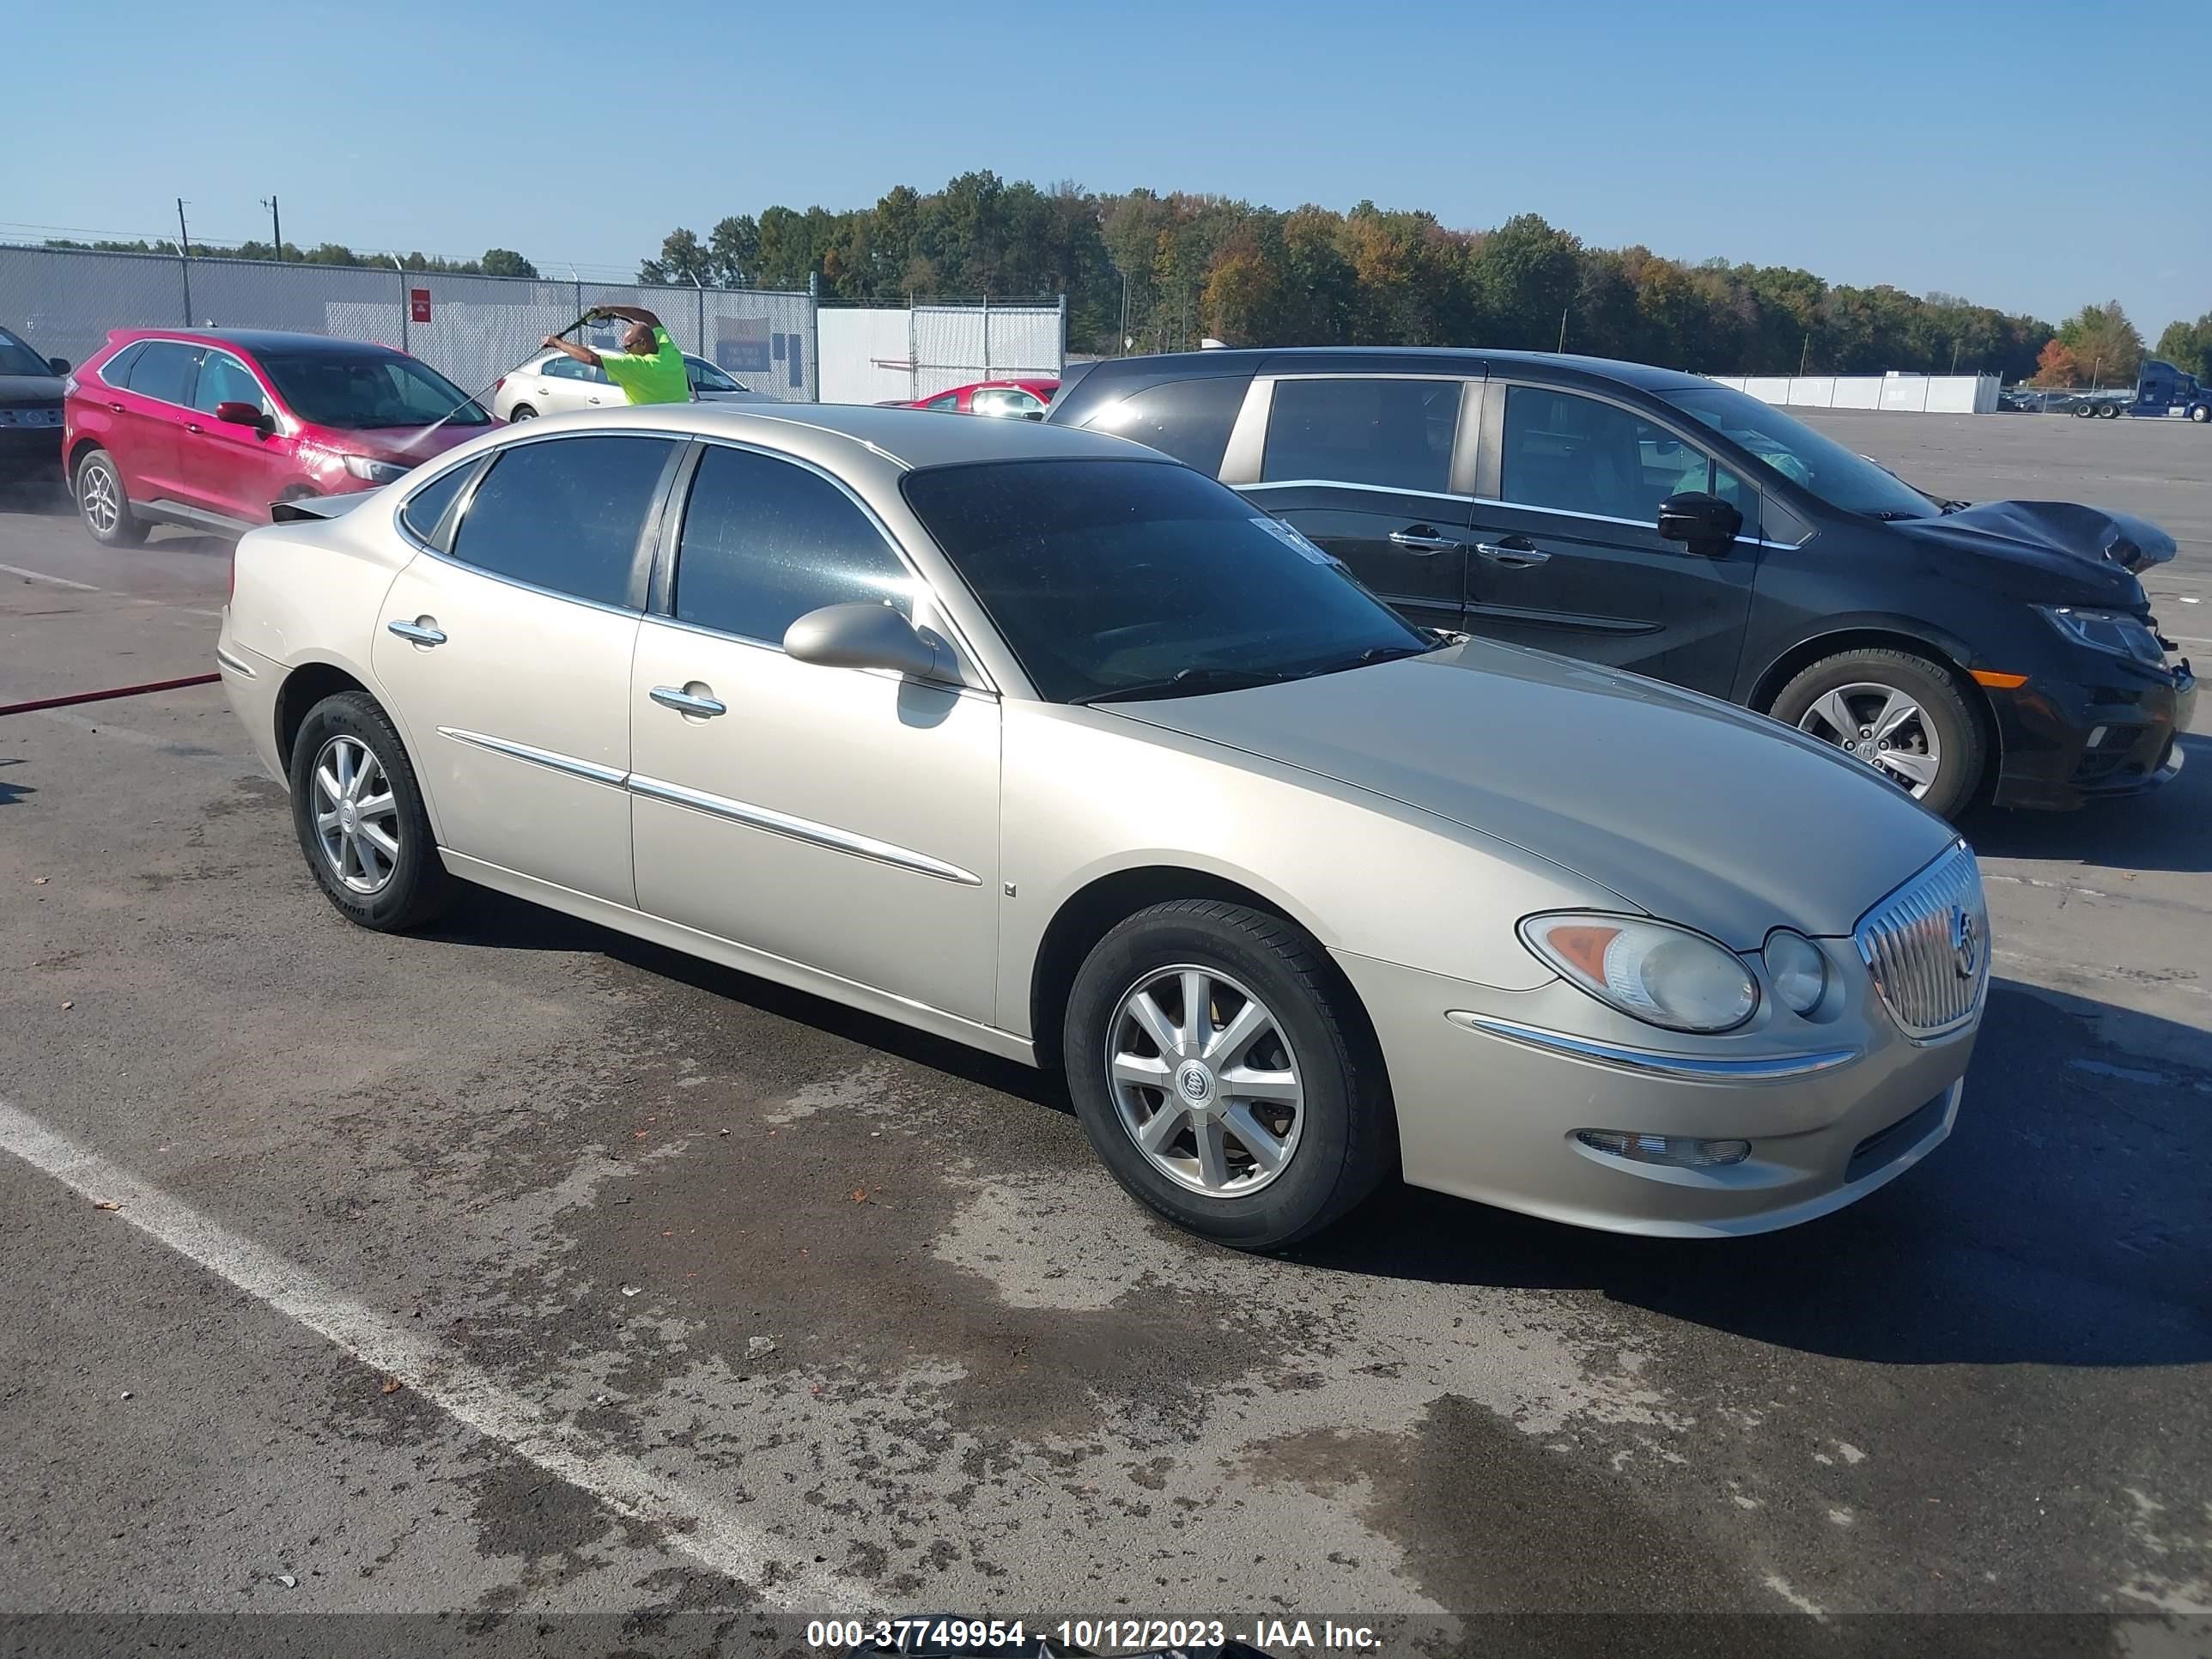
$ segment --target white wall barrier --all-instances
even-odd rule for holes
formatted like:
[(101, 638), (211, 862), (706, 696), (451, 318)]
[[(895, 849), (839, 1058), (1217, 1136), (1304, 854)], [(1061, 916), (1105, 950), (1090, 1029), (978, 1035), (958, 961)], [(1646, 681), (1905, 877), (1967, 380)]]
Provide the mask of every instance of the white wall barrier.
[(1999, 377), (1990, 374), (1942, 376), (1894, 372), (1880, 376), (1713, 376), (1708, 378), (1769, 403), (1781, 406), (1893, 411), (1978, 414), (1995, 412), (1998, 405)]

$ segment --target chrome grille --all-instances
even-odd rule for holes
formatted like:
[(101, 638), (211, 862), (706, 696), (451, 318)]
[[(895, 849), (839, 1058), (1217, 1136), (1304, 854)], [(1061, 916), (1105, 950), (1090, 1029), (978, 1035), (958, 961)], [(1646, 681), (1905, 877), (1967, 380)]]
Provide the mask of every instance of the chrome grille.
[(1962, 840), (1868, 912), (1854, 930), (1855, 943), (1890, 1014), (1909, 1036), (1924, 1040), (1959, 1028), (1971, 1022), (1979, 1009), (1989, 972), (1990, 951), (1987, 909), (1977, 862)]

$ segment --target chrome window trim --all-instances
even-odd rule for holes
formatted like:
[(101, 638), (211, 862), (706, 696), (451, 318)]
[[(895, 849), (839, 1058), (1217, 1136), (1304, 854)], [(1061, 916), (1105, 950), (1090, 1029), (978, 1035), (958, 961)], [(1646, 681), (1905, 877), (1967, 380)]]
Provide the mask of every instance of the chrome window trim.
[[(182, 339), (158, 335), (149, 335), (127, 343), (141, 346), (161, 343), (179, 345), (197, 352), (203, 352), (212, 348), (204, 341)], [(179, 410), (189, 413), (201, 413), (190, 404), (178, 404), (137, 391), (127, 386), (115, 386), (106, 381), (102, 375), (102, 384), (110, 386), (110, 389), (127, 392), (160, 407)], [(196, 362), (193, 372), (193, 382), (197, 385), (198, 366)]]
[(1477, 498), (1456, 493), (1382, 485), (1351, 481), (1312, 478), (1263, 481), (1231, 486), (1244, 494), (1260, 490), (1304, 488), (1320, 488), (1437, 500), (1472, 505)]
[(1652, 1050), (1611, 1043), (1465, 1011), (1449, 1011), (1445, 1017), (1457, 1025), (1546, 1052), (1644, 1074), (1684, 1081), (1717, 1083), (1760, 1083), (1795, 1079), (1844, 1066), (1863, 1058), (1859, 1049), (1840, 1049), (1741, 1058), (1712, 1057)]
[[(484, 458), (481, 452), (453, 465), (435, 467), (400, 497), (391, 511), (392, 527), (401, 538), (419, 551), (440, 557), (445, 556), (425, 539), (416, 535), (405, 519), (405, 509), (414, 498), (449, 473), (481, 463)], [(465, 504), (471, 492), (465, 480), (463, 491), (439, 518), (443, 523), (447, 513), (454, 513)], [(473, 570), (476, 567), (463, 567)]]
[[(1499, 507), (1516, 512), (1544, 514), (1589, 521), (1624, 526), (1656, 533), (1656, 523), (1563, 508), (1506, 501), (1495, 498), (1474, 496), (1465, 498), (1472, 506)], [(1793, 548), (1802, 544), (1774, 541), (1763, 538), (1750, 538), (1739, 535), (1733, 539), (1738, 544), (1770, 548)]]
[(629, 774), (617, 769), (465, 729), (441, 726), (436, 728), (440, 735), (453, 740), (611, 787), (623, 787), (629, 780)]
[(538, 585), (483, 568), (418, 543), (417, 547), (424, 556), (472, 576), (526, 592), (611, 615), (637, 620), (648, 613), (633, 607), (611, 605)]
[[(720, 447), (753, 454), (800, 468), (826, 481), (858, 508), (914, 582), (916, 599), (927, 598), (937, 627), (958, 653), (958, 668), (981, 679), (981, 686), (967, 686), (965, 682), (923, 681), (920, 684), (953, 685), (987, 692), (995, 700), (1003, 695), (940, 595), (879, 514), (844, 480), (817, 463), (781, 450), (717, 435), (698, 434), (692, 440), (702, 448)], [(689, 489), (696, 484), (696, 467), (684, 501), (668, 503), (677, 512), (673, 567), (668, 611), (651, 613), (654, 619), (702, 634), (781, 652), (782, 642), (764, 641), (678, 618), (673, 614), (674, 596), (680, 588), (683, 534), (689, 507)]]
[(963, 868), (897, 845), (769, 809), (653, 778), (631, 775), (628, 787), (633, 794), (725, 819), (758, 830), (957, 884), (981, 886), (981, 877)]
[[(265, 410), (274, 419), (283, 421), (285, 417), (267, 381), (252, 365), (228, 348), (212, 344), (203, 346), (201, 364), (195, 376), (194, 391), (197, 397), (198, 374), (205, 373), (208, 356), (217, 355), (224, 356), (238, 366), (259, 389)], [(213, 417), (213, 411), (201, 409), (195, 404), (188, 406), (192, 411)]]

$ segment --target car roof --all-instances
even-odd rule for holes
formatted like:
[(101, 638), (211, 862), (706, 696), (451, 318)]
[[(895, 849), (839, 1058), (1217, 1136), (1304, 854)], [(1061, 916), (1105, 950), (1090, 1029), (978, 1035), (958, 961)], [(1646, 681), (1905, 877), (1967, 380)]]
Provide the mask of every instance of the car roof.
[(1310, 347), (1218, 349), (1101, 360), (1090, 367), (1090, 373), (1141, 374), (1156, 379), (1173, 378), (1170, 371), (1190, 367), (1209, 376), (1235, 373), (1292, 373), (1355, 360), (1362, 363), (1465, 373), (1480, 366), (1536, 371), (1546, 377), (1604, 379), (1654, 392), (1678, 390), (1711, 384), (1701, 377), (1681, 371), (1625, 361), (1567, 354), (1462, 347), (1319, 346)]
[(992, 420), (910, 408), (837, 404), (696, 404), (626, 406), (586, 417), (560, 416), (562, 425), (587, 423), (592, 430), (633, 425), (694, 431), (699, 434), (760, 442), (821, 461), (848, 465), (866, 456), (900, 471), (985, 461), (1036, 459), (1121, 459), (1176, 465), (1169, 457), (1129, 441), (1089, 430), (1024, 421)]
[(303, 331), (223, 328), (149, 328), (115, 331), (110, 339), (118, 344), (143, 338), (168, 339), (197, 343), (224, 344), (250, 352), (280, 351), (299, 356), (357, 356), (363, 353), (386, 353), (395, 356), (405, 355), (392, 346)]

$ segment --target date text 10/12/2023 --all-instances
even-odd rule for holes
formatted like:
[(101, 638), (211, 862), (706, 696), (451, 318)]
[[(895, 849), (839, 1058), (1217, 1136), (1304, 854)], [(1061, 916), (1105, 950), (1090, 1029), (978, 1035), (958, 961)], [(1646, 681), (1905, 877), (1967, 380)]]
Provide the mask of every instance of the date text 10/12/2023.
[(1275, 1653), (1306, 1651), (1376, 1652), (1382, 1641), (1370, 1626), (1276, 1617), (1261, 1618), (1232, 1632), (1226, 1620), (1112, 1617), (1063, 1620), (1036, 1626), (1025, 1620), (970, 1620), (934, 1615), (922, 1618), (826, 1620), (810, 1622), (806, 1631), (807, 1646), (844, 1652), (867, 1651), (915, 1654), (1109, 1654), (1135, 1659), (1152, 1651), (1205, 1652), (1225, 1649)]

